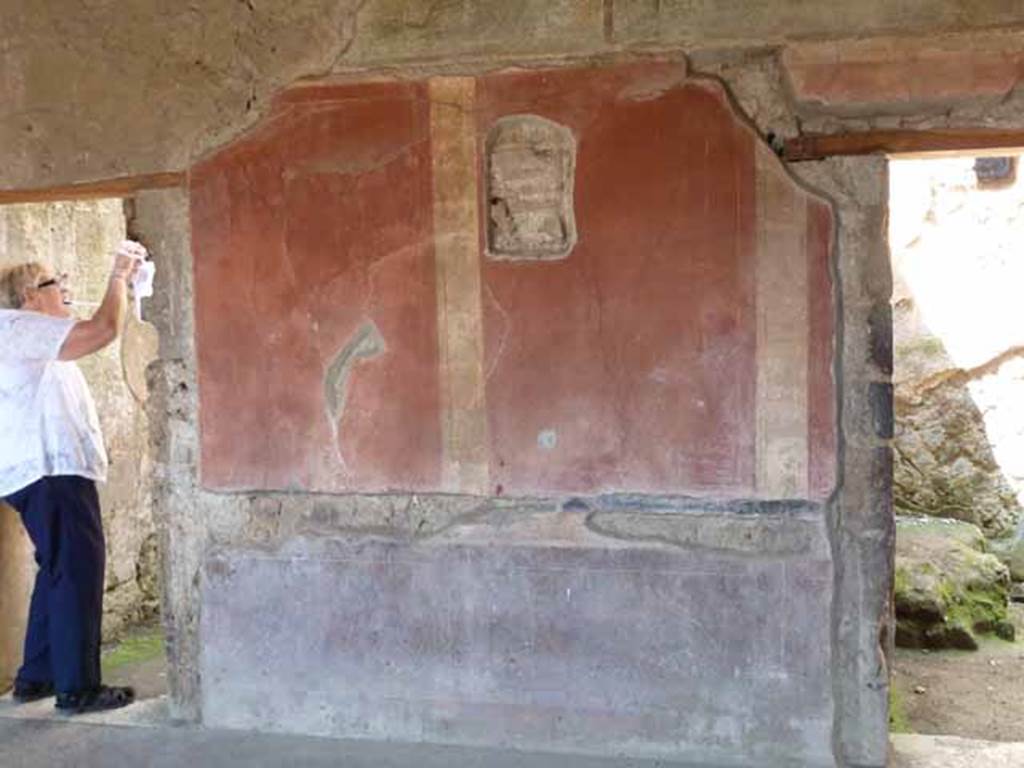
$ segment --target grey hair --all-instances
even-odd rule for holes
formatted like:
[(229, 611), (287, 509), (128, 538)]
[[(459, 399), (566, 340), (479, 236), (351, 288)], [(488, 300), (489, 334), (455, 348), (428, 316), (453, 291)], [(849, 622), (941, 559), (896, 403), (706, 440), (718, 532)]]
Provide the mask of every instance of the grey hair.
[(18, 309), (22, 307), (27, 297), (27, 292), (34, 289), (40, 276), (46, 272), (46, 267), (38, 262), (29, 262), (5, 268), (0, 269), (0, 308), (9, 309)]

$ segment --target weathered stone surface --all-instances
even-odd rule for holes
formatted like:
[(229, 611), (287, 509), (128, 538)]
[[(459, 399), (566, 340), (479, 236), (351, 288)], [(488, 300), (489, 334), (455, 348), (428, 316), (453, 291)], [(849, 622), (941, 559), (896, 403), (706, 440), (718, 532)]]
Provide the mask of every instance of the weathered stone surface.
[(626, 542), (589, 532), (582, 513), (510, 511), (502, 523), (490, 517), (451, 528), (442, 535), (410, 544), (380, 538), (292, 539), (275, 552), (224, 550), (212, 554), (204, 568), (202, 636), (203, 711), (206, 724), (392, 739), (502, 744), (551, 749), (763, 765), (832, 765), (828, 624), (831, 572), (827, 559), (732, 556), (687, 548)]
[(777, 51), (761, 48), (693, 48), (686, 53), (692, 73), (717, 78), (726, 83), (730, 93), (747, 119), (756, 127), (761, 136), (771, 139), (773, 148), (777, 148), (781, 140), (799, 135), (800, 129), (791, 102)]
[(894, 372), (894, 358), (893, 315), (892, 306), (889, 301), (877, 301), (872, 309), (869, 318), (870, 341), (872, 362), (885, 374), (890, 375)]
[[(1012, 580), (1017, 583), (1024, 582), (1024, 541), (1017, 538), (1007, 554), (997, 553), (1001, 560), (1007, 565)], [(1019, 592), (1014, 600), (1017, 602), (1022, 602)]]
[(822, 2), (809, 4), (800, 0), (746, 0), (742, 2), (695, 2), (691, 0), (614, 0), (614, 39), (620, 42), (644, 40), (690, 44), (710, 41), (735, 43), (743, 41), (775, 42), (799, 38), (858, 37), (889, 32), (895, 29), (921, 33), (1005, 25), (1024, 24), (1024, 10), (1015, 4), (993, 0), (967, 3), (967, 7), (939, 0), (912, 0), (896, 4), (882, 0), (866, 0), (860, 3)]
[(888, 302), (891, 290), (891, 271), (886, 243), (886, 158), (836, 158), (792, 167), (799, 178), (834, 201), (838, 226), (836, 264), (843, 327), (839, 401), (842, 424), (842, 481), (830, 505), (829, 532), (835, 565), (832, 669), (835, 699), (835, 753), (838, 764), (862, 766), (884, 766), (888, 753), (888, 652), (892, 650), (891, 592), (892, 588), (894, 527), (892, 513), (891, 452), (876, 434), (874, 414), (869, 396), (872, 382), (888, 383), (889, 373), (878, 365), (873, 351), (872, 316), (877, 305)]
[(137, 0), (121, 4), (98, 2), (78, 5), (30, 0), (14, 0), (6, 5), (0, 23), (0, 90), (4, 95), (0, 124), (0, 142), (9, 158), (0, 172), (2, 186), (26, 186), (183, 168), (194, 158), (226, 140), (251, 121), (275, 90), (299, 77), (326, 71), (351, 41), (358, 0), (293, 0), (263, 3), (203, 1), (189, 5)]
[(1008, 535), (1015, 532), (1021, 511), (1017, 496), (1003, 477), (989, 444), (983, 418), (965, 385), (953, 379), (922, 392), (904, 388), (895, 401), (899, 432), (894, 443), (897, 458), (894, 481), (894, 499), (897, 509), (904, 514), (953, 518), (978, 525), (990, 536)]
[(985, 0), (964, 5), (934, 0), (895, 4), (881, 0), (853, 4), (838, 0), (811, 5), (797, 0), (752, 3), (633, 0), (600, 1), (482, 0), (447, 2), (403, 2), (399, 0), (276, 0), (248, 3), (203, 1), (180, 7), (155, 0), (70, 5), (56, 0), (8, 0), (0, 25), (0, 38), (7, 42), (0, 53), (0, 89), (4, 94), (0, 138), (7, 160), (0, 172), (2, 186), (24, 186), (159, 170), (180, 169), (250, 124), (275, 90), (293, 81), (343, 68), (429, 60), (474, 59), (489, 67), (498, 55), (506, 61), (533, 56), (615, 50), (651, 41), (695, 47), (743, 42), (755, 47), (788, 39), (854, 37), (897, 31), (910, 35), (946, 30), (995, 28), (1024, 23), (1024, 13), (1012, 2)]
[(736, 515), (694, 515), (669, 512), (643, 513), (632, 511), (614, 511), (598, 508), (586, 521), (587, 527), (593, 532), (630, 541), (659, 543), (713, 552), (779, 556), (809, 556), (818, 559), (828, 558), (827, 542), (822, 535), (820, 518), (801, 515), (778, 514)]
[(1011, 579), (1015, 582), (1024, 582), (1024, 540), (1018, 536), (989, 540), (988, 545), (989, 550), (1001, 560), (1008, 567)]
[(1024, 54), (1021, 32), (986, 32), (929, 38), (901, 38), (889, 37), (821, 42), (794, 42), (784, 48), (782, 58), (796, 102), (801, 109), (844, 114), (911, 113), (931, 109), (942, 109), (963, 101), (985, 99), (996, 101), (1006, 96), (1019, 83)]
[(194, 368), (194, 331), (192, 303), (192, 263), (189, 253), (188, 198), (182, 191), (173, 190), (138, 194), (132, 207), (131, 230), (146, 241), (160, 272), (159, 287), (147, 309), (151, 320), (159, 330), (160, 358), (147, 370), (147, 411), (151, 426), (151, 452), (153, 459), (154, 505), (160, 572), (162, 618), (165, 635), (171, 716), (194, 721), (199, 720), (198, 637), (199, 594), (198, 581), (202, 557), (208, 545), (209, 529), (223, 519), (238, 520), (232, 514), (238, 502), (228, 496), (212, 499), (198, 492), (198, 407)]
[(355, 20), (357, 33), (343, 60), (359, 64), (445, 58), (462, 55), (526, 54), (556, 51), (560, 53), (591, 50), (604, 46), (604, 13), (602, 0), (503, 0), (499, 2), (481, 2), (477, 0), (456, 0), (452, 2), (409, 2), (405, 0), (369, 0), (360, 4)]
[(996, 557), (985, 552), (985, 540), (980, 529), (970, 524), (916, 518), (898, 520), (896, 543), (895, 605), (897, 622), (896, 641), (899, 646), (913, 647), (977, 649), (974, 633), (992, 632), (1013, 640), (1014, 628), (1007, 615), (1008, 593), (1010, 584), (1009, 571)]
[(538, 116), (522, 115), (499, 119), (488, 133), (486, 143), (487, 255), (493, 258), (542, 260), (568, 257), (577, 239), (573, 195), (575, 183), (576, 147), (571, 130)]

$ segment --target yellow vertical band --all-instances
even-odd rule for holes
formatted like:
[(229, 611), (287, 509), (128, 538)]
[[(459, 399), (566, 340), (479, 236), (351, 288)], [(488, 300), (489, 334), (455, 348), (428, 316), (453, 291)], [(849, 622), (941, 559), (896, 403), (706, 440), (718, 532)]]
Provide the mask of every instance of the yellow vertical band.
[(434, 233), (440, 363), (443, 455), (442, 484), (447, 491), (485, 494), (489, 491), (488, 434), (486, 415), (479, 237), (477, 130), (474, 114), (476, 82), (472, 77), (437, 77), (429, 81), (430, 123), (432, 150)]
[(757, 149), (756, 297), (757, 335), (756, 371), (756, 490), (758, 496), (773, 498), (806, 498), (809, 482), (808, 392), (809, 310), (807, 254), (807, 196), (786, 174), (776, 157), (765, 147)]

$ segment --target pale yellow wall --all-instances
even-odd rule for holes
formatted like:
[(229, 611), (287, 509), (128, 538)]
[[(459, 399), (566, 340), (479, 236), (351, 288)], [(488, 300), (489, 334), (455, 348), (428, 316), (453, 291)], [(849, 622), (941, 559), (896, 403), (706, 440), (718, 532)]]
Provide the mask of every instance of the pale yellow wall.
[(21, 662), (22, 646), (30, 592), (35, 570), (31, 555), (31, 545), (15, 510), (0, 501), (0, 693), (8, 688)]

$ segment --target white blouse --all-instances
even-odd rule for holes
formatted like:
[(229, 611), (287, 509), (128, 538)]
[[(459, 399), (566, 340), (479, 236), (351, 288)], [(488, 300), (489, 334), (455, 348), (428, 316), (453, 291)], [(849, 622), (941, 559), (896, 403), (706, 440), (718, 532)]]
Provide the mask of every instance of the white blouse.
[(0, 497), (7, 496), (29, 485), (45, 475), (76, 475), (99, 481), (106, 480), (108, 462), (94, 402), (83, 375), (75, 363), (57, 360), (61, 346), (77, 320), (73, 318), (58, 318), (31, 311), (0, 309)]

